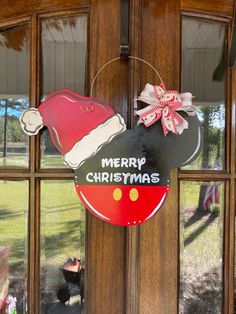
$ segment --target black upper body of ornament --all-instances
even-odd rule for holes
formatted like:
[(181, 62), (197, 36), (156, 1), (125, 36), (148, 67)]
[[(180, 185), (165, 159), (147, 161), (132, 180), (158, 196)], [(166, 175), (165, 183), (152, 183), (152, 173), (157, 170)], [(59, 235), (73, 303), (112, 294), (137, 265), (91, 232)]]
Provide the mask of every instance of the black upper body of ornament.
[(197, 157), (201, 150), (202, 127), (197, 116), (188, 116), (185, 112), (180, 112), (181, 116), (188, 122), (189, 127), (180, 135), (175, 134), (171, 132), (164, 136), (160, 121), (147, 128), (144, 124), (139, 124), (132, 130), (127, 130), (113, 138), (110, 143), (103, 146), (95, 155), (84, 162), (80, 167), (75, 170), (75, 183), (81, 185), (111, 184), (118, 185), (155, 185), (164, 186), (169, 184), (170, 169), (183, 166), (189, 163)]

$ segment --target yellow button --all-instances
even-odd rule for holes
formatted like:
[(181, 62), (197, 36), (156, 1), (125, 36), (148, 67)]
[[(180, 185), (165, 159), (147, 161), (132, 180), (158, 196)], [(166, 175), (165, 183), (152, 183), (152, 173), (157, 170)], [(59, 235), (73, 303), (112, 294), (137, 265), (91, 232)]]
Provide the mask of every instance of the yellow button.
[(122, 197), (122, 192), (120, 188), (116, 188), (113, 192), (113, 196), (114, 200), (119, 201)]
[(138, 191), (136, 188), (132, 188), (130, 191), (129, 195), (131, 200), (134, 201), (136, 201), (137, 200), (139, 196)]

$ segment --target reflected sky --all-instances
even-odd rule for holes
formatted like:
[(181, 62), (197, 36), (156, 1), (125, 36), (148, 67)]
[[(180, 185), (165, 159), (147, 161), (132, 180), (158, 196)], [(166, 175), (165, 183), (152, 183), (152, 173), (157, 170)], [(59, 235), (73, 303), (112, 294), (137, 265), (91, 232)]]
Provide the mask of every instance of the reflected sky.
[[(7, 112), (9, 117), (10, 116), (19, 118), (21, 114), (24, 109), (29, 108), (29, 99), (21, 98), (13, 99), (15, 98), (8, 98), (8, 104), (9, 104)], [(0, 116), (4, 116), (5, 114), (5, 100), (1, 100), (0, 103)]]

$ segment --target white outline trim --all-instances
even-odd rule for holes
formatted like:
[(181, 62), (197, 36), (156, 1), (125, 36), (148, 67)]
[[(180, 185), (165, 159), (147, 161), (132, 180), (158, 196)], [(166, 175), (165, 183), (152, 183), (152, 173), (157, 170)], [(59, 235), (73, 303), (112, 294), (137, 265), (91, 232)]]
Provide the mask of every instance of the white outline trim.
[(200, 147), (201, 141), (201, 127), (198, 127), (198, 143), (196, 148), (194, 152), (187, 160), (188, 161), (186, 161), (182, 164), (180, 165), (183, 166), (187, 163), (197, 154)]
[(94, 208), (89, 202), (81, 191), (79, 191), (80, 194), (84, 201), (91, 210), (98, 216), (104, 219), (109, 220), (110, 220), (110, 219), (103, 215)]
[(159, 209), (162, 205), (166, 197), (167, 193), (166, 191), (162, 198), (160, 202), (154, 210), (145, 220), (145, 221), (151, 218)]

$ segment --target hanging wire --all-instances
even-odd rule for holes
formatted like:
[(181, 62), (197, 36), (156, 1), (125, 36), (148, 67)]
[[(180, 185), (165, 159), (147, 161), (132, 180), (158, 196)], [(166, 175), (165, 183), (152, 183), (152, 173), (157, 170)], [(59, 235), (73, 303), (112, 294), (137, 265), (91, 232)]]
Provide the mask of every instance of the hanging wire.
[[(101, 67), (96, 74), (91, 84), (90, 93), (90, 97), (92, 97), (92, 95), (94, 84), (98, 76), (105, 67), (109, 65), (109, 64), (113, 62), (122, 59), (119, 57), (117, 57), (110, 60)], [(132, 59), (140, 61), (146, 64), (154, 70), (159, 79), (160, 79), (161, 83), (163, 83), (162, 77), (160, 75), (158, 71), (148, 62), (141, 58), (133, 56), (128, 56), (129, 59)]]

